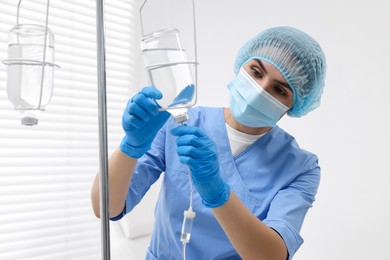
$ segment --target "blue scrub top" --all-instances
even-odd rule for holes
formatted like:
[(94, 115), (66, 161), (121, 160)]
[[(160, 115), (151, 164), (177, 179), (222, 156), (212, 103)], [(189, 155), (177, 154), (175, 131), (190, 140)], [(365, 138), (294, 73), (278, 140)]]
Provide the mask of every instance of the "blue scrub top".
[[(224, 119), (223, 108), (196, 107), (188, 110), (189, 120), (186, 124), (199, 127), (216, 143), (220, 162), (220, 172), (223, 178), (251, 212), (267, 225), (277, 231), (285, 241), (290, 260), (303, 242), (302, 238), (299, 233), (306, 213), (314, 201), (320, 179), (320, 170), (317, 157), (313, 154), (299, 148), (294, 138), (276, 126), (237, 156), (233, 157), (230, 147)], [(146, 259), (174, 260), (182, 258), (182, 245), (180, 241), (180, 236), (183, 218), (183, 212), (189, 208), (190, 189), (186, 166), (180, 163), (176, 151), (176, 144), (175, 137), (169, 134), (171, 129), (178, 126), (171, 118), (160, 131), (153, 142), (152, 147), (138, 162), (132, 178), (128, 193), (124, 212), (113, 220), (119, 219), (134, 208), (155, 181), (162, 176), (163, 180), (155, 211), (155, 223)], [(193, 203), (193, 209), (196, 213), (190, 241), (186, 248), (187, 259), (241, 259), (233, 247), (209, 208), (205, 208), (198, 193), (194, 190)]]

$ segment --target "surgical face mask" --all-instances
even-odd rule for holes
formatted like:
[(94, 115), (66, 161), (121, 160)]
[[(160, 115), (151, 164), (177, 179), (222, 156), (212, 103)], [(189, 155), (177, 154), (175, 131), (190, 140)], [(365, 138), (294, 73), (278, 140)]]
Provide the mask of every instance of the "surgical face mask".
[(288, 107), (283, 104), (266, 91), (242, 68), (241, 68), (237, 76), (228, 86), (230, 93), (230, 109), (234, 117), (239, 123), (249, 127), (274, 127), (278, 121), (289, 109)]

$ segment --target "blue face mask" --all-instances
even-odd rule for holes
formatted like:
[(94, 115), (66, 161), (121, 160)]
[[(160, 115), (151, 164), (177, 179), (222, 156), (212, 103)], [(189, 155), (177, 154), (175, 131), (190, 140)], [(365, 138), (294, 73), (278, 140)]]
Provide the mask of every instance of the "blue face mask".
[(251, 127), (274, 127), (278, 121), (289, 109), (288, 107), (283, 104), (266, 91), (242, 68), (241, 68), (236, 78), (227, 86), (230, 91), (230, 109), (235, 119), (241, 124)]

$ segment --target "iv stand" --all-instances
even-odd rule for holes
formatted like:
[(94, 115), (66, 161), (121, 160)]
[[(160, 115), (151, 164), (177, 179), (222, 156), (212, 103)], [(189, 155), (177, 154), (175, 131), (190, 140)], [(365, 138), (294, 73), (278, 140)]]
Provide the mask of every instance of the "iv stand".
[(99, 183), (100, 205), (101, 233), (101, 245), (102, 259), (106, 260), (110, 260), (110, 239), (109, 216), (109, 196), (108, 163), (107, 127), (107, 114), (106, 91), (106, 72), (105, 51), (104, 20), (104, 5), (103, 0), (96, 0), (96, 16), (97, 38), (97, 68), (98, 90), (98, 102), (99, 124), (99, 154), (100, 158), (99, 165)]

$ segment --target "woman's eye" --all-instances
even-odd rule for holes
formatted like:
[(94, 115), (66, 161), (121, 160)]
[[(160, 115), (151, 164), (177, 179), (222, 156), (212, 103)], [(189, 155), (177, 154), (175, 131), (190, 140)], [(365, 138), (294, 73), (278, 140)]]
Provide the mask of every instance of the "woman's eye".
[(252, 68), (252, 71), (255, 77), (260, 78), (262, 78), (262, 74), (259, 70)]
[(282, 87), (276, 86), (275, 89), (276, 93), (280, 94), (278, 95), (286, 96), (287, 95), (285, 91), (284, 91)]

